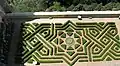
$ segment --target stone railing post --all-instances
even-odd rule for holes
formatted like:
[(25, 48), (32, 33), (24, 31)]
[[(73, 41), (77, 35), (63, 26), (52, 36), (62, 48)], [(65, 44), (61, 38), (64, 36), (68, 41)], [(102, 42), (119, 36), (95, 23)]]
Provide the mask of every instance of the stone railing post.
[(7, 3), (7, 0), (0, 0), (0, 66), (6, 66), (8, 62), (8, 56), (9, 48), (8, 50), (10, 43), (11, 40), (10, 39), (12, 35), (11, 31), (11, 27), (12, 27), (10, 23), (10, 21), (7, 21), (9, 20), (5, 17), (6, 13), (9, 13), (10, 12), (9, 8), (10, 9)]
[(4, 45), (5, 39), (4, 41), (5, 32), (4, 34), (5, 30), (5, 23), (3, 22), (3, 18), (5, 15), (3, 8), (0, 6), (0, 66), (4, 66), (6, 62), (5, 63), (6, 58), (5, 60), (6, 55), (5, 57), (4, 53)]

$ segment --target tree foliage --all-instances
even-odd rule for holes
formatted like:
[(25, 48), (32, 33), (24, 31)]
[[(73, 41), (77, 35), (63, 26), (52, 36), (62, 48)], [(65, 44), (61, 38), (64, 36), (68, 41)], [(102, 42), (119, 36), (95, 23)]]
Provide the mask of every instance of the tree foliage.
[(13, 7), (13, 11), (18, 12), (28, 12), (43, 11), (67, 11), (65, 10), (72, 11), (95, 11), (93, 10), (98, 11), (104, 10), (102, 11), (111, 10), (115, 11), (120, 10), (120, 0), (9, 0), (10, 2), (9, 4)]
[(38, 11), (45, 11), (47, 7), (47, 0), (11, 0), (10, 3), (10, 4), (13, 8), (14, 11), (24, 11), (28, 12), (31, 11), (31, 12)]
[(47, 11), (65, 11), (65, 8), (62, 6), (61, 6), (59, 2), (54, 2), (52, 6), (47, 9)]

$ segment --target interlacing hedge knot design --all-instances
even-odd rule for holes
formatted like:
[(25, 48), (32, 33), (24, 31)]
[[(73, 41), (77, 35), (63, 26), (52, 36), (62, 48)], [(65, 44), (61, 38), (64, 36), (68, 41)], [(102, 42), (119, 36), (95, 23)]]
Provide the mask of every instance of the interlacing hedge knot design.
[(24, 50), (23, 54), (24, 56), (22, 57), (24, 61), (25, 62), (32, 63), (30, 62), (36, 61), (39, 63), (62, 63), (64, 62), (70, 65), (73, 65), (78, 62), (90, 62), (101, 61), (120, 60), (120, 42), (118, 32), (116, 26), (114, 22), (110, 22), (106, 23), (102, 22), (96, 23), (98, 22), (92, 23), (88, 23), (74, 22), (68, 21), (65, 23), (54, 23), (56, 24), (50, 23), (24, 23), (23, 26), (22, 30), (23, 36), (23, 46)]

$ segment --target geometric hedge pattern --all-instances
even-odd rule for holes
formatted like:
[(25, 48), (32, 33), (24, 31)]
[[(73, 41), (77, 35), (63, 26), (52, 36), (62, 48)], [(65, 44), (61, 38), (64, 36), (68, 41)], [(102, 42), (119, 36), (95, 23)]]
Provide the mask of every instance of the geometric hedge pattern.
[(102, 22), (95, 22), (91, 23), (77, 22), (68, 21), (64, 23), (23, 23), (22, 32), (22, 42), (24, 51), (21, 53), (23, 54), (22, 58), (24, 61), (24, 63), (33, 63), (31, 62), (36, 61), (39, 63), (66, 63), (69, 65), (73, 65), (78, 62), (90, 62), (103, 61), (120, 60), (120, 39), (118, 33), (117, 28), (114, 22), (110, 22), (106, 23)]

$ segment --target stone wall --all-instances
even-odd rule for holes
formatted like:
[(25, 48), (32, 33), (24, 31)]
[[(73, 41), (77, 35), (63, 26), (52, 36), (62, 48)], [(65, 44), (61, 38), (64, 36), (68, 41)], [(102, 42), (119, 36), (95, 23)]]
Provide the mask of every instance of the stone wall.
[[(91, 66), (95, 66), (95, 65), (99, 64), (101, 66), (106, 66), (110, 64), (109, 61), (114, 65), (110, 65), (113, 66), (117, 63), (113, 61), (115, 61), (120, 62), (120, 36), (119, 38), (120, 32), (120, 12), (118, 11), (90, 11), (64, 12), (34, 12), (14, 13), (7, 13), (10, 12), (9, 6), (8, 6), (6, 1), (5, 0), (1, 0), (0, 3), (0, 66), (17, 66), (32, 65), (51, 66), (56, 66), (56, 64), (62, 66), (90, 66), (89, 64), (91, 63)], [(120, 65), (119, 63), (116, 64)]]
[(80, 64), (83, 66), (85, 65), (89, 65), (90, 62), (91, 64), (91, 65), (103, 63), (103, 66), (105, 66), (109, 65), (108, 61), (112, 62), (113, 66), (117, 63), (113, 61), (117, 61), (118, 62), (120, 59), (119, 51), (120, 41), (119, 34), (120, 36), (120, 21), (119, 17), (120, 13), (119, 11), (99, 11), (101, 12), (96, 11), (94, 12), (38, 12), (32, 13), (34, 12), (14, 13), (9, 13), (6, 15), (7, 21), (14, 23), (12, 26), (15, 28), (12, 28), (13, 31), (11, 39), (9, 50), (8, 65), (13, 66), (27, 65), (31, 64), (32, 65), (34, 64), (47, 65), (47, 66), (52, 65), (52, 66), (61, 65), (61, 64), (67, 66), (71, 65), (76, 66)]

